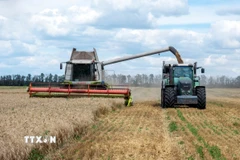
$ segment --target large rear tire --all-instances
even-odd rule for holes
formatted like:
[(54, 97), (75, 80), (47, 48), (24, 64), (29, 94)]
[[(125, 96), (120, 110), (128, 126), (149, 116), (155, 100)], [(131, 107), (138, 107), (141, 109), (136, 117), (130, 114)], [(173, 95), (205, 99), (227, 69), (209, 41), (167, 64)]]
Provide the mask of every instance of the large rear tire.
[(174, 105), (176, 101), (175, 92), (173, 87), (166, 87), (165, 90), (164, 99), (165, 103), (165, 107), (171, 107), (169, 108), (174, 107)]
[(164, 89), (161, 89), (161, 107), (164, 108), (165, 108), (165, 100), (164, 102), (165, 96), (163, 95), (165, 95), (164, 91), (165, 93)]
[(200, 109), (206, 109), (206, 92), (204, 87), (200, 87), (202, 88), (196, 88), (196, 92), (198, 100), (197, 108)]

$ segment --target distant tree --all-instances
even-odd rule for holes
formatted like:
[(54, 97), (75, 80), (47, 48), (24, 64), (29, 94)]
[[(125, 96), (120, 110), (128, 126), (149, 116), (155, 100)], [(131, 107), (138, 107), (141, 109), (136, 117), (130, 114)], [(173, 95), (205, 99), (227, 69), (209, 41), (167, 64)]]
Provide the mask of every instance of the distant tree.
[(53, 75), (50, 73), (48, 77), (48, 82), (52, 82), (53, 80)]
[(154, 76), (155, 75), (151, 74), (149, 76), (149, 83), (152, 84), (154, 83)]
[(40, 79), (39, 78), (40, 82), (44, 82), (44, 76), (46, 76), (42, 73), (41, 72)]
[(31, 80), (31, 74), (28, 74), (26, 78), (27, 83), (29, 84)]
[(240, 88), (240, 76), (238, 76), (235, 81), (236, 81), (236, 87)]
[(127, 79), (125, 75), (120, 74), (119, 76), (118, 74), (118, 80), (119, 84), (125, 84), (126, 83), (126, 79)]
[(139, 74), (138, 73), (135, 77), (135, 84), (138, 86), (142, 84), (142, 76)]
[(58, 76), (58, 82), (63, 82), (65, 78), (65, 76), (63, 74), (62, 76)]
[(209, 87), (213, 87), (214, 85), (214, 80), (212, 76), (210, 76), (208, 80), (208, 85)]
[(116, 84), (117, 84), (117, 78), (116, 74), (113, 74), (112, 79), (113, 77), (113, 83)]
[(131, 75), (127, 75), (127, 83), (130, 84), (131, 82)]
[(54, 83), (58, 82), (58, 75), (56, 73), (53, 78), (53, 82), (56, 82)]
[(206, 85), (207, 83), (207, 77), (205, 75), (201, 75), (200, 81), (201, 85)]
[(22, 86), (26, 85), (26, 81), (25, 80), (26, 76), (22, 75), (21, 78), (20, 86)]

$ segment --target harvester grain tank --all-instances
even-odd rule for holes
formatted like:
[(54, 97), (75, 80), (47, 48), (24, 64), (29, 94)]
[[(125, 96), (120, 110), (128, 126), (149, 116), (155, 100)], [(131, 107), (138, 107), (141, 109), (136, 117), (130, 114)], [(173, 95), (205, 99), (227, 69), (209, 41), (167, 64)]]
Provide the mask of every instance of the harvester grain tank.
[[(124, 97), (126, 106), (132, 104), (131, 91), (128, 87), (112, 87), (104, 81), (104, 66), (129, 60), (151, 55), (158, 54), (169, 51), (173, 53), (176, 57), (179, 64), (183, 63), (180, 55), (175, 48), (170, 46), (166, 48), (138, 54), (120, 58), (118, 58), (106, 61), (99, 61), (97, 53), (95, 49), (92, 51), (77, 51), (74, 47), (69, 61), (63, 63), (66, 63), (65, 72), (65, 79), (63, 83), (54, 85), (50, 84), (46, 87), (42, 86), (38, 86), (33, 83), (30, 84), (29, 88), (29, 92), (30, 96), (38, 96), (41, 92), (40, 96), (45, 95), (42, 93), (47, 93), (48, 96), (57, 96), (51, 93), (60, 93), (61, 96), (80, 95), (95, 96), (120, 97)], [(62, 63), (60, 65), (60, 69), (62, 69)]]

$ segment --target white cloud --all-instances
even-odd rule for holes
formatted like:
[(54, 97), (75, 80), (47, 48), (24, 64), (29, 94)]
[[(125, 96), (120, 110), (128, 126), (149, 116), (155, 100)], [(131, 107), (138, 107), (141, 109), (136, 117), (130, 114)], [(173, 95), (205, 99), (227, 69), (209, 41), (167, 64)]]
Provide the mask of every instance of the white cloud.
[(45, 9), (42, 11), (36, 14), (31, 17), (31, 21), (33, 25), (33, 28), (36, 28), (37, 30), (44, 31), (49, 35), (54, 36), (63, 36), (69, 34), (69, 32), (74, 30), (79, 27), (76, 25), (84, 25), (94, 23), (102, 14), (102, 13), (91, 8), (87, 7), (72, 6), (67, 9), (63, 10), (55, 9)]
[(240, 8), (238, 7), (225, 7), (216, 11), (217, 14), (222, 16), (231, 15), (240, 15)]
[(240, 75), (240, 67), (238, 68), (232, 68), (231, 70), (236, 74)]
[(0, 47), (1, 45), (0, 50), (0, 56), (7, 56), (12, 53), (13, 49), (12, 51), (12, 45), (10, 41), (4, 41), (0, 40)]
[(68, 9), (69, 13), (68, 17), (69, 17), (70, 20), (74, 23), (83, 24), (87, 24), (95, 22), (102, 14), (102, 12), (98, 11), (95, 10), (86, 6), (84, 7), (80, 6), (82, 7), (77, 6), (73, 6)]
[(2, 69), (7, 68), (11, 68), (11, 66), (9, 65), (3, 64), (5, 63), (0, 63), (0, 68)]
[(205, 39), (207, 35), (193, 31), (191, 31), (180, 29), (167, 30), (153, 29), (142, 30), (140, 29), (120, 29), (116, 34), (115, 38), (116, 40), (132, 42), (137, 42), (142, 44), (151, 48), (158, 47), (158, 49), (161, 45), (162, 47), (170, 45), (175, 43), (179, 43), (183, 45), (188, 45), (192, 44), (195, 45), (200, 46), (204, 43), (204, 39)]
[(111, 0), (93, 0), (93, 4), (96, 6), (99, 6), (109, 10), (113, 9), (114, 10), (118, 10), (122, 11), (127, 10), (135, 10), (142, 15), (149, 13), (147, 12), (151, 12), (154, 14), (158, 16), (161, 15), (180, 15), (188, 13), (188, 5), (187, 0), (167, 0), (169, 1), (161, 0), (140, 0), (136, 1), (132, 0), (124, 0), (126, 1), (118, 0), (113, 1)]
[(7, 19), (7, 18), (1, 15), (0, 16), (0, 22), (8, 20)]
[[(131, 0), (123, 0), (125, 1), (119, 0), (114, 0), (116, 1), (108, 0), (93, 0), (93, 4), (97, 6), (99, 6), (100, 5), (109, 7), (110, 10), (112, 7), (115, 10), (123, 10), (132, 6), (133, 1)], [(111, 8), (110, 7), (111, 5)]]
[(113, 34), (114, 32), (115, 31), (104, 30), (98, 29), (94, 27), (89, 26), (89, 27), (86, 28), (82, 33), (83, 35), (90, 36), (109, 36)]
[(24, 48), (25, 48), (30, 52), (28, 53), (32, 53), (36, 52), (37, 48), (38, 47), (34, 44), (30, 44), (24, 43), (22, 44)]
[(229, 61), (227, 56), (225, 55), (220, 55), (222, 56), (218, 55), (209, 55), (208, 57), (204, 59), (204, 65), (207, 66), (212, 66), (216, 65), (216, 66), (220, 65), (224, 65), (225, 64)]
[(41, 56), (29, 56), (27, 57), (19, 57), (15, 59), (21, 62), (17, 65), (20, 67), (28, 67), (40, 69), (41, 69), (43, 73), (44, 70), (52, 70), (54, 67), (54, 69), (58, 69), (59, 67), (60, 61), (58, 59), (54, 59), (51, 57), (43, 56), (45, 57)]
[(68, 22), (68, 18), (60, 13), (58, 9), (46, 9), (37, 14), (36, 14), (31, 17), (31, 21), (38, 30), (43, 30), (47, 32), (47, 34), (54, 36), (59, 35), (66, 35), (69, 31), (69, 27), (68, 29), (66, 25)]
[[(177, 60), (174, 55), (170, 52), (168, 52), (160, 54), (160, 57), (155, 57), (151, 56), (142, 58), (146, 61), (146, 63), (150, 64), (154, 67), (162, 67), (162, 64), (164, 60), (166, 64), (167, 63), (172, 64), (176, 64), (178, 63)], [(184, 63), (190, 63), (192, 64), (196, 61), (193, 59), (185, 58), (184, 61)], [(169, 56), (162, 56), (164, 55), (171, 55)]]
[(220, 46), (228, 48), (239, 48), (240, 46), (240, 21), (239, 21), (222, 20), (216, 22), (211, 25), (211, 32), (213, 41), (216, 41)]

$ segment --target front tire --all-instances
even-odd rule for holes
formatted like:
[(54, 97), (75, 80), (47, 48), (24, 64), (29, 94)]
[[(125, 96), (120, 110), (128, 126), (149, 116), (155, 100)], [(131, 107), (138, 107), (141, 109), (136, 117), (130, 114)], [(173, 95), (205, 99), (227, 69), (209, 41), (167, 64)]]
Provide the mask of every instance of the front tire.
[(206, 92), (204, 87), (200, 87), (202, 88), (197, 88), (196, 91), (197, 96), (198, 100), (197, 108), (202, 109), (206, 109)]
[(164, 93), (165, 97), (164, 95), (165, 106), (168, 107), (174, 107), (174, 105), (176, 101), (175, 92), (173, 87), (166, 87), (165, 90), (165, 95)]

